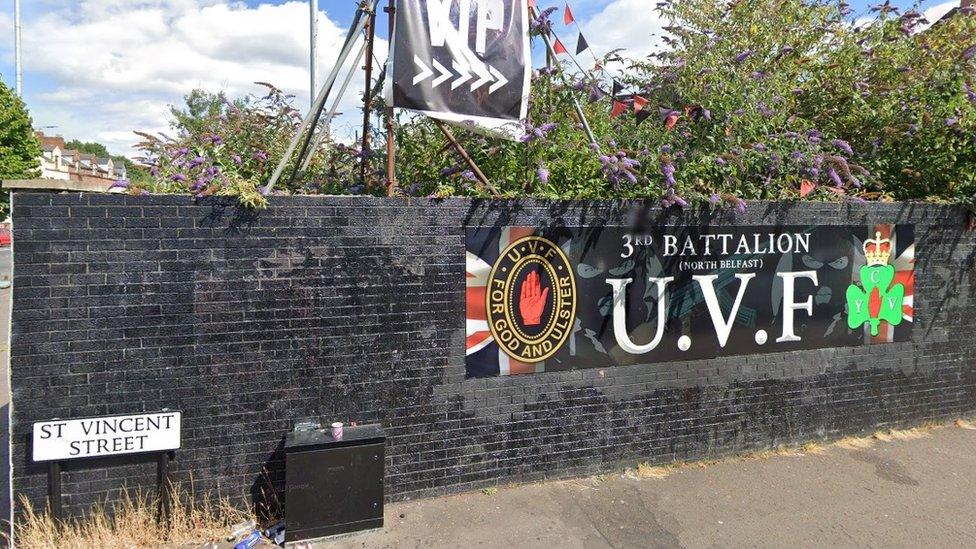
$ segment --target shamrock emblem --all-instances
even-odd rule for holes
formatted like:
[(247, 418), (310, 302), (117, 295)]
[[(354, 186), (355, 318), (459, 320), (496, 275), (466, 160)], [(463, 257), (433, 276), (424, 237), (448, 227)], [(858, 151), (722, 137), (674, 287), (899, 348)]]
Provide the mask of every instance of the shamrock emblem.
[(864, 249), (868, 264), (860, 268), (860, 286), (853, 284), (846, 291), (848, 310), (848, 327), (853, 330), (869, 322), (872, 337), (878, 335), (881, 321), (885, 321), (895, 327), (902, 322), (905, 287), (902, 283), (892, 284), (895, 276), (895, 267), (887, 263), (891, 248), (889, 240), (880, 238), (880, 233), (876, 233), (876, 239), (865, 240)]

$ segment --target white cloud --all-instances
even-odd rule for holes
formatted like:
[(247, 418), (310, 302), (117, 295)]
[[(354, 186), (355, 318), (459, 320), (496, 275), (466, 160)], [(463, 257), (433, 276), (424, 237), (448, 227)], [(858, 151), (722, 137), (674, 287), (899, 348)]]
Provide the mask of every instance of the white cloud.
[(654, 9), (652, 0), (614, 0), (582, 26), (584, 34), (591, 47), (599, 57), (615, 49), (622, 48), (626, 49), (625, 55), (629, 57), (642, 57), (660, 49), (662, 45), (660, 38), (664, 23), (658, 11)]
[[(205, 0), (57, 0), (55, 8), (25, 22), (24, 69), (56, 82), (55, 88), (27, 96), (37, 125), (58, 125), (58, 132), (70, 138), (102, 140), (111, 150), (128, 153), (136, 139), (131, 130), (164, 131), (168, 104), (180, 103), (183, 95), (196, 88), (228, 92), (232, 97), (262, 90), (252, 83), (266, 80), (295, 95), (298, 108), (308, 106), (308, 3), (298, 0), (276, 5), (266, 4), (251, 8), (244, 4)], [(320, 79), (332, 67), (347, 31), (321, 13), (319, 20), (319, 61)], [(359, 103), (362, 77), (360, 73), (343, 102), (343, 109), (351, 114)], [(385, 58), (386, 42), (378, 39), (377, 57)]]
[(926, 27), (937, 22), (954, 8), (959, 6), (960, 2), (956, 0), (951, 0), (930, 7), (923, 12), (924, 17), (928, 20), (929, 24)]
[(13, 20), (12, 16), (0, 11), (0, 37), (4, 37), (4, 40), (0, 41), (0, 60), (5, 64), (13, 65), (13, 41), (6, 38), (12, 37), (14, 33)]

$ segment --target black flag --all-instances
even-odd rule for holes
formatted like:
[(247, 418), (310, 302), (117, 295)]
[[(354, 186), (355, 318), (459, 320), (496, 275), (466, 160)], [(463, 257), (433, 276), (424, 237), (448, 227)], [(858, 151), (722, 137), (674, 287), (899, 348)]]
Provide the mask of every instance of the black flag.
[(580, 34), (578, 39), (578, 43), (576, 49), (576, 55), (580, 54), (590, 48), (584, 36)]
[[(387, 80), (386, 99), (391, 106), (413, 110), (438, 119), (474, 127), (503, 137), (516, 138), (524, 133), (520, 122), (526, 118), (531, 70), (527, 0), (510, 0), (495, 2), (468, 0), (401, 0), (397, 5), (390, 74), (394, 76)], [(458, 21), (458, 3), (461, 13), (467, 15), (466, 20)]]
[(623, 90), (623, 85), (614, 79), (613, 82), (612, 94), (615, 99)]

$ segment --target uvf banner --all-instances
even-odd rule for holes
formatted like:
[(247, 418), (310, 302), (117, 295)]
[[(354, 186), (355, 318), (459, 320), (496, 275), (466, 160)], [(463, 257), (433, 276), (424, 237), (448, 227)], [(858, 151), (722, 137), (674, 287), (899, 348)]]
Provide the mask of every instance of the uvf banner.
[(910, 340), (914, 316), (914, 231), (913, 226), (875, 225), (871, 226), (667, 227), (638, 232), (618, 227), (541, 229), (530, 227), (474, 228), (467, 231), (467, 274), (466, 365), (469, 378), (710, 358), (723, 356), (888, 343)]
[(520, 121), (526, 117), (531, 69), (527, 0), (400, 0), (397, 4), (392, 61), (392, 79), (388, 79), (386, 94), (388, 102), (394, 107), (409, 109), (450, 122), (465, 123), (504, 137), (518, 137), (522, 132)]

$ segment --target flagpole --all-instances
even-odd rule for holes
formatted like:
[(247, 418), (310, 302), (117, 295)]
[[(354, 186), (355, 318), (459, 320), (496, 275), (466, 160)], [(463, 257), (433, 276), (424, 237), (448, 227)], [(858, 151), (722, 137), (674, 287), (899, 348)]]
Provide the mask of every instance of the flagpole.
[(22, 35), (21, 12), (21, 0), (14, 0), (15, 38), (15, 87), (17, 96), (23, 98), (23, 83), (22, 60)]
[(317, 90), (317, 72), (316, 63), (318, 35), (318, 0), (310, 0), (310, 105), (314, 107)]
[[(387, 99), (387, 105), (385, 110), (386, 120), (387, 184), (387, 196), (393, 196), (396, 187), (395, 164), (395, 151), (396, 149), (393, 118), (394, 114), (393, 108), (388, 105), (392, 104), (392, 97)], [(395, 13), (396, 13), (395, 0), (389, 0), (388, 5), (385, 9), (389, 17), (388, 32), (389, 36), (388, 45), (387, 67), (391, 66), (392, 53), (394, 45)], [(392, 73), (387, 76), (392, 78)]]
[(363, 103), (363, 130), (361, 148), (360, 171), (362, 184), (368, 188), (370, 144), (370, 123), (369, 118), (371, 109), (372, 89), (373, 48), (375, 41), (375, 35), (376, 15), (374, 10), (368, 15), (366, 31), (366, 42), (365, 63), (364, 67), (365, 75)]
[[(591, 145), (595, 147), (599, 150), (599, 145), (596, 140), (591, 128), (579, 103), (575, 96), (571, 95), (573, 105), (583, 127), (585, 133)], [(547, 48), (547, 53), (551, 54), (553, 58), (556, 58), (556, 54), (553, 48), (548, 32), (543, 32), (541, 35)], [(561, 65), (557, 62), (555, 65), (556, 69), (563, 80), (563, 84), (567, 84), (564, 72)], [(535, 8), (529, 6), (531, 16), (537, 17)]]

